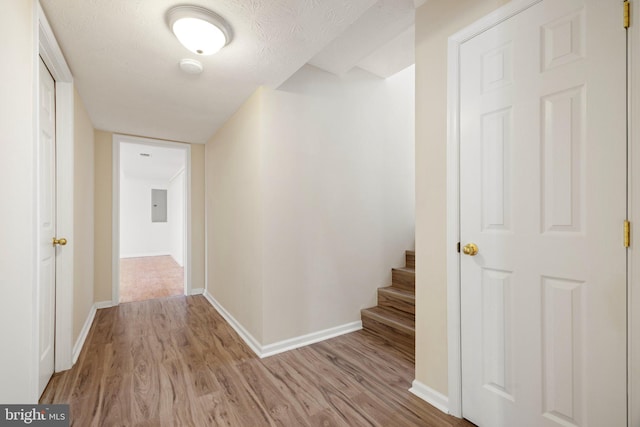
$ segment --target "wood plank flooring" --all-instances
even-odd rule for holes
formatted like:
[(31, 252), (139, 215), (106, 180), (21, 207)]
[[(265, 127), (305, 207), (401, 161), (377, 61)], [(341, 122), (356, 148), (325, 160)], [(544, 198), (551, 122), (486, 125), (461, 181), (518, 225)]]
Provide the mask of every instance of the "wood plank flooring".
[(265, 359), (258, 359), (203, 296), (168, 298), (122, 304), (117, 307), (99, 310), (79, 360), (71, 370), (55, 375), (41, 398), (41, 404), (70, 403), (72, 426), (232, 426), (243, 427), (266, 426), (473, 426), (468, 422), (447, 416), (408, 392), (414, 373), (414, 365), (384, 341), (363, 330)]

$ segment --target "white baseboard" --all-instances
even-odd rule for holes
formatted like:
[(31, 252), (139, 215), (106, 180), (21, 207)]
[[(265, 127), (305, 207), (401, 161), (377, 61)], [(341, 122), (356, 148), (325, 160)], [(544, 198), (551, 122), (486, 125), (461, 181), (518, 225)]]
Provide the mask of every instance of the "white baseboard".
[(362, 329), (362, 321), (357, 321), (320, 331), (289, 339), (263, 346), (205, 289), (204, 296), (239, 335), (258, 357), (264, 358), (298, 348)]
[(76, 363), (83, 347), (96, 314), (97, 309), (96, 304), (93, 304), (90, 310), (84, 323), (80, 333), (73, 347), (72, 354), (72, 364)]
[(275, 355), (284, 352), (336, 337), (348, 333), (360, 330), (362, 329), (362, 321), (357, 321), (346, 324), (293, 338), (267, 345), (262, 347), (262, 353), (259, 357), (263, 358)]
[(206, 290), (203, 295), (210, 303), (230, 325), (240, 336), (256, 355), (261, 356), (261, 345), (227, 310)]
[(114, 304), (112, 300), (111, 302), (110, 300), (108, 301), (103, 301), (97, 302), (93, 305), (96, 309), (100, 309), (109, 308), (114, 306), (118, 304)]
[(84, 323), (80, 333), (73, 347), (72, 352), (72, 364), (76, 363), (79, 356), (83, 347), (89, 332), (94, 320), (97, 310), (100, 309), (112, 307), (113, 305), (112, 301), (101, 301), (93, 304), (90, 310)]
[(204, 288), (193, 288), (191, 291), (191, 295), (200, 295), (204, 294), (205, 290)]
[(120, 254), (120, 258), (137, 258), (146, 257), (165, 256), (171, 256), (171, 254), (170, 253), (160, 252), (144, 252), (146, 253), (125, 254)]
[(448, 397), (433, 389), (429, 387), (417, 380), (412, 381), (412, 387), (408, 390), (412, 393), (441, 411), (447, 414), (449, 413), (449, 406)]

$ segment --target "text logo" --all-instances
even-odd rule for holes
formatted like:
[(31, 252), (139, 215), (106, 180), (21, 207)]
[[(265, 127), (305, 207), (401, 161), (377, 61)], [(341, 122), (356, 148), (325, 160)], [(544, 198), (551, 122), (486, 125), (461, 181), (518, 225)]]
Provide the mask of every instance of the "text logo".
[(0, 427), (19, 426), (59, 427), (70, 427), (69, 410), (69, 405), (0, 405)]

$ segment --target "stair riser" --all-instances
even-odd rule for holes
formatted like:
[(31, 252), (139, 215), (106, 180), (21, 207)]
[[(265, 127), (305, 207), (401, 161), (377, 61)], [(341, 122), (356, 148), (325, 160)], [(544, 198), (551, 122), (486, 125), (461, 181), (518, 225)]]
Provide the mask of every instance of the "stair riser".
[(415, 291), (415, 273), (406, 271), (393, 269), (392, 272), (392, 286), (403, 289), (411, 291)]
[(405, 255), (406, 263), (406, 267), (411, 268), (415, 268), (415, 255), (416, 254), (407, 252)]
[(411, 302), (400, 299), (388, 294), (378, 291), (378, 306), (382, 307), (391, 308), (404, 312), (410, 315), (411, 318), (415, 320), (415, 302), (411, 301)]
[(363, 316), (362, 320), (363, 324), (363, 329), (385, 340), (392, 346), (401, 352), (405, 357), (414, 362), (415, 360), (415, 337), (404, 332), (370, 318)]

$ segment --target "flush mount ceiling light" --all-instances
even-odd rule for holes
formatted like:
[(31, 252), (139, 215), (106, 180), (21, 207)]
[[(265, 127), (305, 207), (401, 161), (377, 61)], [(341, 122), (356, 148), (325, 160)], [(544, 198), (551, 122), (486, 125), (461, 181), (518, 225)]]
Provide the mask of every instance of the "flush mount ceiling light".
[(192, 52), (201, 55), (210, 55), (217, 52), (231, 41), (232, 36), (232, 32), (230, 27), (224, 19), (215, 13), (207, 9), (196, 6), (183, 5), (174, 7), (167, 12), (167, 22), (169, 27), (183, 46)]

